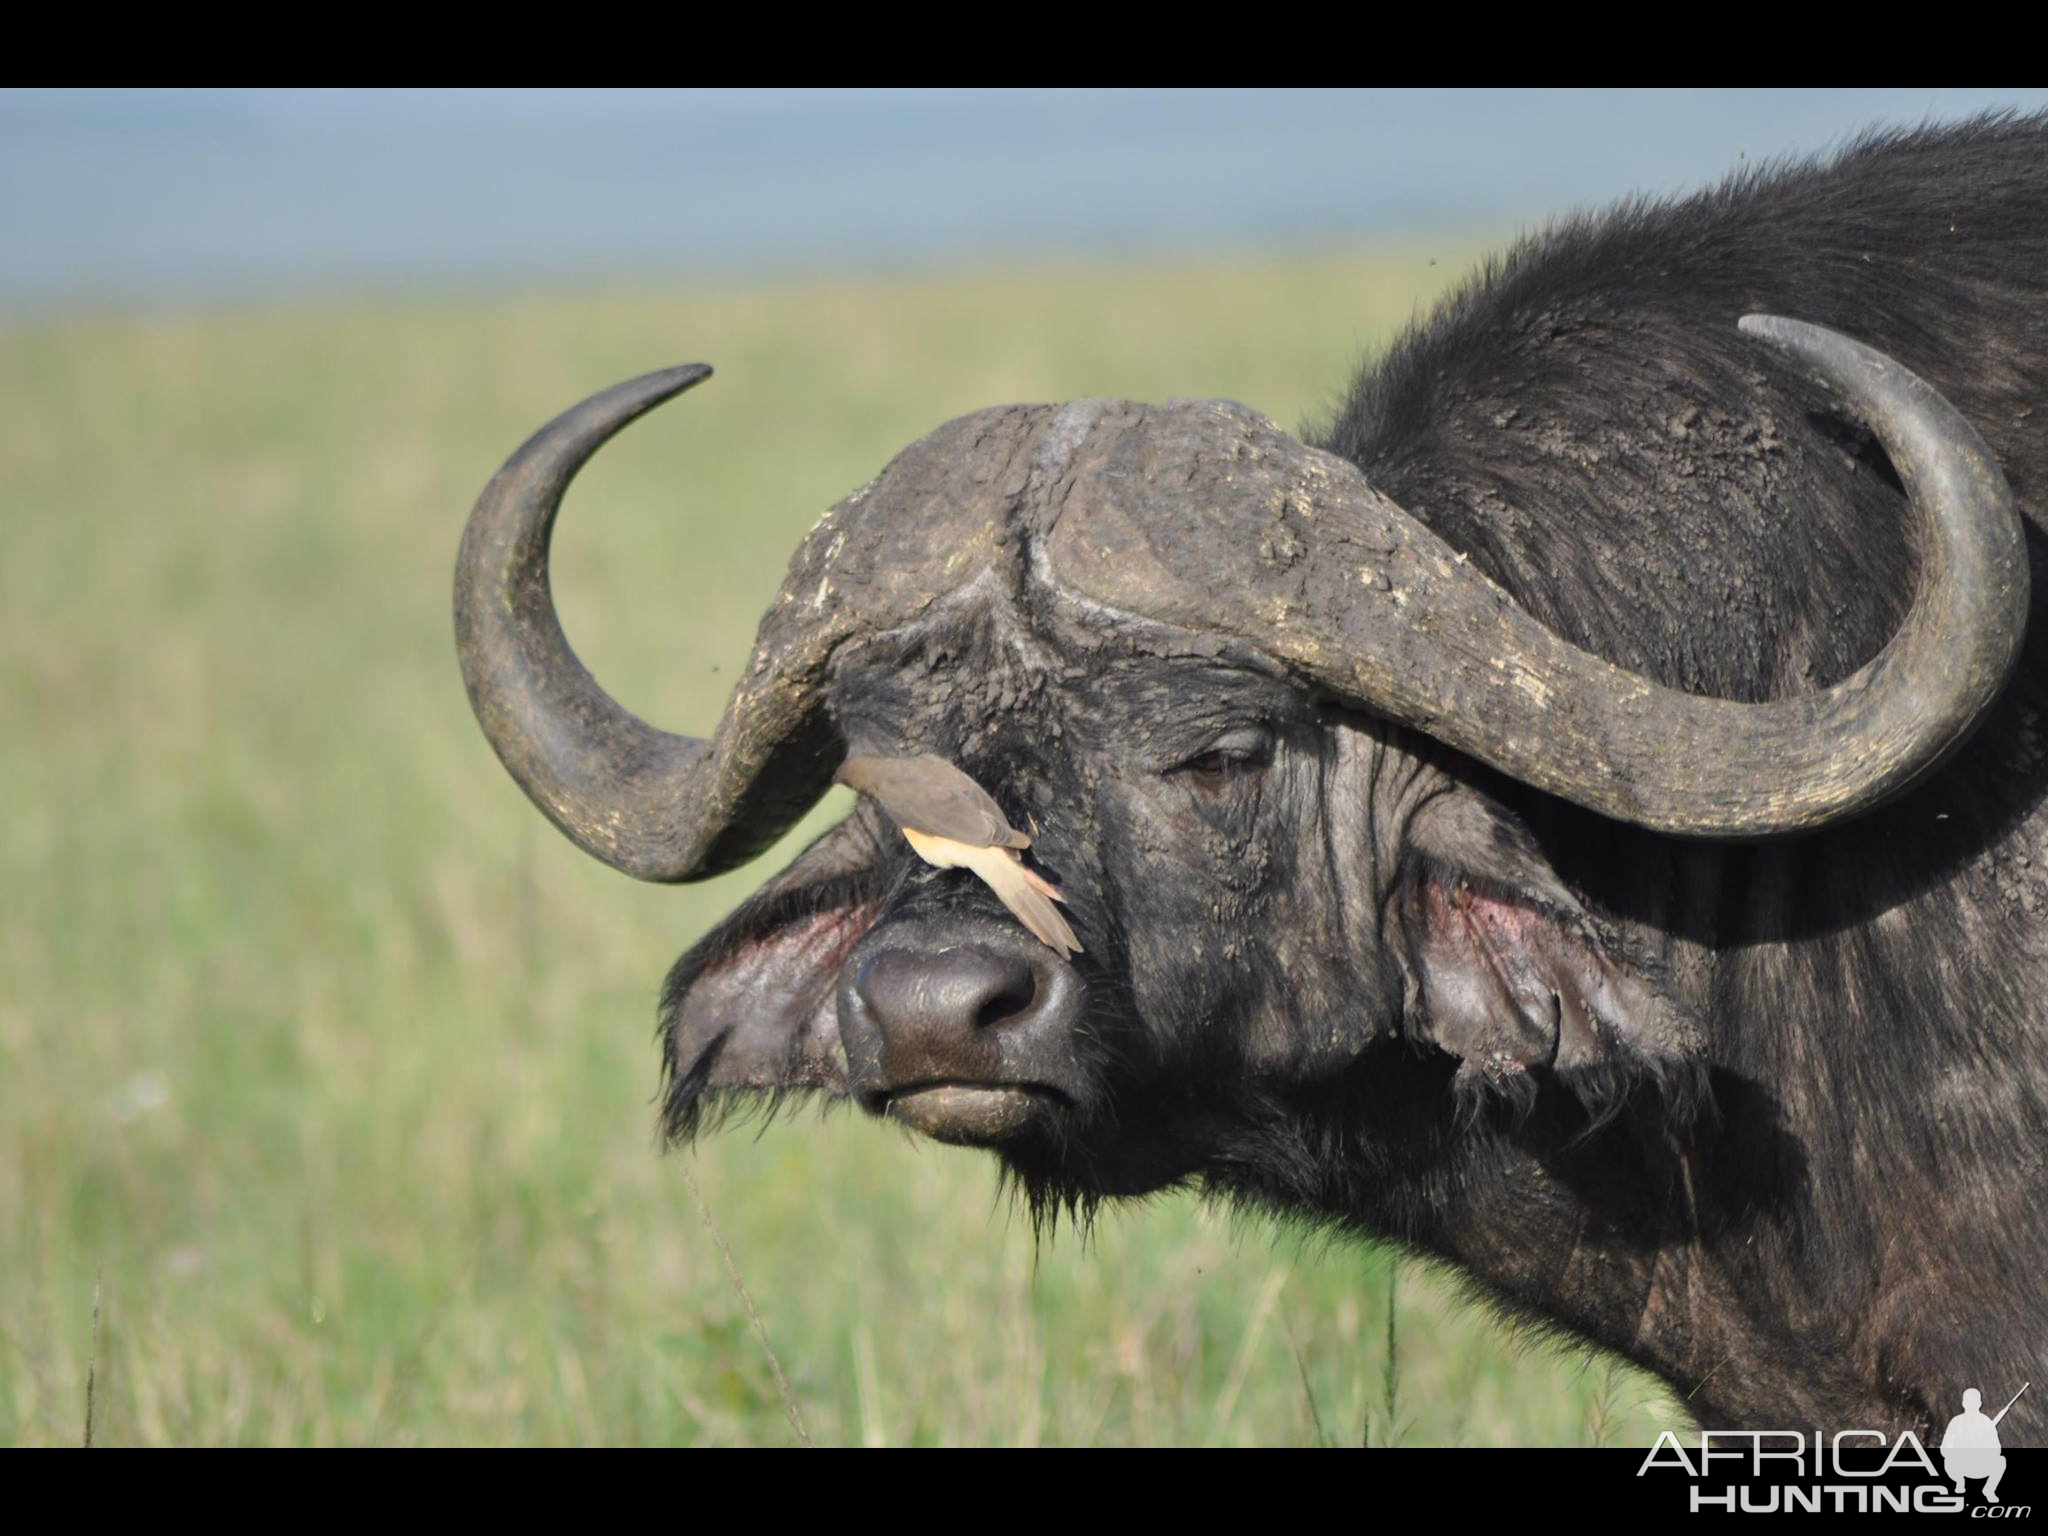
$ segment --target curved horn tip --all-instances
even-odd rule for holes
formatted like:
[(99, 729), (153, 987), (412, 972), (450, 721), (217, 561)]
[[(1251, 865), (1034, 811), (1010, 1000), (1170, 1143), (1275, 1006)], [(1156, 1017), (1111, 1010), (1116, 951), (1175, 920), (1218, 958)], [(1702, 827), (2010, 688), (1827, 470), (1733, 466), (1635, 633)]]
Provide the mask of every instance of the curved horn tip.
[(663, 379), (678, 389), (685, 388), (712, 376), (714, 369), (708, 362), (694, 362), (660, 370), (647, 377), (651, 380)]
[[(514, 453), (505, 466), (509, 470), (538, 458), (554, 463), (570, 479), (597, 449), (624, 428), (666, 402), (712, 376), (713, 368), (707, 363), (691, 363), (645, 373), (587, 397), (545, 424)], [(557, 508), (550, 507), (544, 515), (551, 522)], [(487, 498), (495, 485), (484, 492)]]
[(618, 426), (624, 425), (712, 376), (713, 370), (709, 363), (696, 362), (653, 371), (636, 377), (593, 396), (566, 414), (572, 416), (600, 406), (608, 416), (623, 411), (627, 413)]
[(714, 371), (709, 363), (695, 362), (657, 370), (634, 379), (622, 388), (645, 400), (649, 406), (662, 403), (711, 377)]
[(1891, 359), (1839, 332), (1821, 325), (1772, 314), (1753, 312), (1740, 317), (1736, 326), (1743, 334), (1784, 354), (1817, 363), (1845, 366), (1851, 362), (1880, 365), (1882, 371), (1897, 372), (1897, 366)]

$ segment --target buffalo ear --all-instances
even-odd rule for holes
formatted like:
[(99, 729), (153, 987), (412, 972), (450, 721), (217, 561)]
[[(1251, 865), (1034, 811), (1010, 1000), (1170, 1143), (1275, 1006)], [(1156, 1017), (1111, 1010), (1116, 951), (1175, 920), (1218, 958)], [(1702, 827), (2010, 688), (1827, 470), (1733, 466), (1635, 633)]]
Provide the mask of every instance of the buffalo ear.
[(1458, 1057), (1461, 1089), (1488, 1088), (1526, 1109), (1546, 1078), (1559, 1082), (1595, 1113), (1611, 1112), (1637, 1083), (1652, 1081), (1675, 1108), (1688, 1111), (1700, 1091), (1701, 1041), (1696, 1024), (1667, 993), (1655, 961), (1629, 953), (1618, 936), (1604, 930), (1563, 884), (1520, 822), (1477, 792), (1460, 788), (1437, 798), (1419, 812), (1409, 830), (1408, 855), (1393, 907), (1406, 974), (1404, 1033)]
[(823, 836), (679, 960), (667, 978), (660, 1011), (664, 1058), (663, 1128), (671, 1141), (695, 1136), (706, 1115), (750, 1098), (772, 1105), (791, 1092), (846, 1093), (848, 1070), (837, 1024), (836, 983), (840, 964), (881, 913), (874, 871), (877, 845), (871, 820), (863, 807)]

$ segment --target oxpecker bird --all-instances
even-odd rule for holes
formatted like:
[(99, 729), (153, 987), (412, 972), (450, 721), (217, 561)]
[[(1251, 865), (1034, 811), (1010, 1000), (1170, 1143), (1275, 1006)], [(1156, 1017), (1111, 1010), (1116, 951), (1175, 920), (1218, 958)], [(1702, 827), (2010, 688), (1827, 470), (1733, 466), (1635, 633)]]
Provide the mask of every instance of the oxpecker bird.
[(1064, 901), (1057, 888), (1022, 863), (1022, 851), (1031, 845), (1031, 837), (1011, 827), (995, 801), (964, 772), (935, 755), (904, 758), (849, 756), (835, 775), (837, 781), (876, 801), (897, 824), (914, 851), (928, 864), (940, 869), (966, 868), (980, 878), (1031, 933), (1064, 957), (1083, 949), (1055, 903)]

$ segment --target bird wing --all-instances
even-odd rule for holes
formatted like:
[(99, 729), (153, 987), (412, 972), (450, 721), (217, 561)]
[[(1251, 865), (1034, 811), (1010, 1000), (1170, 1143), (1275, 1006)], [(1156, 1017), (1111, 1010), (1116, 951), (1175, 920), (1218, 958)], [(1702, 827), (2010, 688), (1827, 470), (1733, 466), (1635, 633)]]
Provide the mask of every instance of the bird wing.
[(978, 847), (1027, 848), (1032, 839), (1011, 827), (995, 801), (967, 774), (939, 757), (928, 754), (907, 758), (849, 757), (835, 777), (855, 790), (876, 800), (899, 825)]

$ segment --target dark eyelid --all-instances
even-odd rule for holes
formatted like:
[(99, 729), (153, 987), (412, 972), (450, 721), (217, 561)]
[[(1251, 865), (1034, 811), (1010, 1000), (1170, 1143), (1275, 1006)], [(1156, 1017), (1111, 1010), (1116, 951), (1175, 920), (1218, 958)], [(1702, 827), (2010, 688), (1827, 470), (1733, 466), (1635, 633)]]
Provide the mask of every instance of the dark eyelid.
[(1219, 767), (1240, 768), (1261, 767), (1270, 760), (1275, 742), (1275, 733), (1270, 724), (1262, 722), (1236, 727), (1201, 741), (1194, 750), (1183, 753), (1164, 771), (1169, 775), (1190, 771), (1209, 771)]
[(1261, 755), (1270, 749), (1274, 738), (1271, 728), (1263, 724), (1236, 728), (1212, 740), (1202, 755), (1215, 753), (1233, 757), (1249, 758)]

